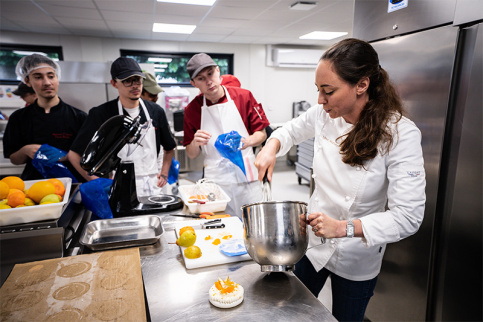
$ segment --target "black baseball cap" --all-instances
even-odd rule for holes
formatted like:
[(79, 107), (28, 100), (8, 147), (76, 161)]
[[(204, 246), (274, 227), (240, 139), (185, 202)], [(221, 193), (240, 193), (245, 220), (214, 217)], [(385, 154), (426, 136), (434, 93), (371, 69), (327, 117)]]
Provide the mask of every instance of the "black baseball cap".
[(21, 81), (18, 85), (17, 89), (12, 92), (15, 95), (22, 97), (22, 96), (30, 93), (31, 94), (35, 94), (35, 92), (32, 87), (29, 86), (22, 82)]
[(112, 79), (118, 79), (122, 81), (132, 76), (139, 76), (143, 78), (146, 78), (139, 65), (135, 60), (130, 58), (124, 57), (119, 57), (113, 62), (111, 66), (111, 71), (110, 69)]

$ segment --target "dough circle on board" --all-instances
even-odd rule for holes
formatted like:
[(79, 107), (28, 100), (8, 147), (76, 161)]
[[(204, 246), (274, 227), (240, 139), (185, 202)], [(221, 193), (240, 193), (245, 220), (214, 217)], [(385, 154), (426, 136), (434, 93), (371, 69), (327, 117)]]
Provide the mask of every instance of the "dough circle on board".
[(86, 262), (77, 262), (79, 263), (75, 263), (68, 265), (64, 266), (57, 271), (57, 275), (61, 277), (74, 277), (82, 274), (89, 271), (90, 270), (92, 266), (90, 263)]
[(7, 312), (20, 311), (25, 309), (30, 308), (39, 302), (40, 302), (43, 297), (41, 292), (37, 291), (31, 291), (23, 292), (21, 293), (9, 296), (3, 301), (1, 306), (3, 311)]
[(107, 253), (108, 254), (103, 254), (99, 257), (98, 262), (98, 266), (103, 269), (108, 270), (122, 270), (127, 269), (130, 264), (130, 260), (129, 262), (130, 257), (122, 255), (114, 255)]
[(85, 313), (82, 311), (76, 308), (69, 308), (65, 309), (61, 310), (63, 311), (58, 312), (47, 317), (47, 322), (65, 322), (67, 321), (72, 322), (76, 322), (85, 320)]
[(120, 272), (112, 274), (111, 274), (102, 279), (101, 283), (101, 287), (107, 290), (111, 290), (116, 289), (121, 287), (128, 282), (128, 279), (127, 274)]
[(48, 279), (50, 275), (55, 271), (56, 265), (52, 264), (39, 264), (24, 268), (24, 273), (19, 276), (15, 282), (16, 285), (22, 288), (38, 284)]
[(132, 303), (124, 300), (121, 298), (116, 298), (118, 299), (106, 300), (94, 303), (94, 307), (92, 311), (97, 319), (104, 321), (109, 321), (120, 318), (124, 315), (131, 309)]
[(90, 287), (91, 286), (87, 283), (81, 282), (73, 282), (61, 287), (58, 289), (54, 291), (53, 295), (52, 295), (54, 299), (61, 300), (71, 300), (79, 297), (83, 295), (89, 291)]

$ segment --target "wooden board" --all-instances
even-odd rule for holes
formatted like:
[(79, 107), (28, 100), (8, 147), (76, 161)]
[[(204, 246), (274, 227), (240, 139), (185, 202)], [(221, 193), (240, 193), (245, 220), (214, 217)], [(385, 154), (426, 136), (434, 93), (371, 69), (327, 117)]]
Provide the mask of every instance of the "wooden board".
[[(188, 259), (184, 254), (184, 249), (187, 247), (180, 247), (183, 258), (187, 269), (191, 269), (215, 265), (251, 260), (251, 257), (247, 254), (231, 257), (224, 254), (219, 249), (221, 244), (237, 239), (243, 241), (244, 235), (244, 231), (242, 221), (237, 217), (221, 218), (226, 228), (218, 229), (202, 229), (195, 227), (198, 225), (207, 221), (208, 220), (203, 220), (185, 221), (182, 223), (175, 225), (176, 235), (178, 237), (178, 233), (181, 228), (187, 226), (194, 226), (197, 237), (195, 245), (201, 248), (202, 255), (200, 258), (194, 259)], [(220, 239), (220, 245), (214, 245), (213, 242), (216, 238)], [(223, 239), (224, 236), (233, 236), (227, 239)], [(207, 239), (208, 235), (212, 238)]]
[(139, 252), (138, 248), (130, 248), (121, 250), (109, 251), (63, 258), (40, 261), (16, 265), (0, 290), (0, 321), (146, 321), (145, 305)]

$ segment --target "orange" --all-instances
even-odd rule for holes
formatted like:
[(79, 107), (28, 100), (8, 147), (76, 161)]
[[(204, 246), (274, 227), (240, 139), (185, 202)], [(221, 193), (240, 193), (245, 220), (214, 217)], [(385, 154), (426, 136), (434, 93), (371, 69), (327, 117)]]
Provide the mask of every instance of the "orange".
[(186, 226), (186, 227), (181, 228), (179, 232), (179, 236), (180, 236), (186, 231), (190, 230), (194, 232), (195, 232), (194, 228), (190, 226)]
[(9, 191), (7, 197), (8, 199), (8, 195), (9, 196), (14, 192), (19, 192), (17, 191), (23, 192), (21, 190), (17, 189), (9, 189)]
[(24, 182), (21, 178), (14, 176), (10, 176), (3, 178), (1, 181), (5, 182), (9, 187), (11, 189), (18, 189), (23, 191), (25, 187), (25, 183)]
[(65, 192), (65, 188), (63, 182), (58, 179), (53, 178), (51, 179), (46, 180), (54, 185), (55, 189), (55, 194), (62, 196), (60, 197), (64, 196)]
[(28, 197), (38, 204), (41, 200), (41, 199), (47, 195), (51, 194), (55, 194), (55, 187), (51, 182), (47, 181), (40, 181), (35, 183), (29, 188), (28, 193)]
[(12, 207), (16, 207), (20, 205), (24, 205), (25, 199), (25, 194), (21, 191), (15, 189), (11, 189), (11, 190), (15, 190), (17, 191), (12, 191), (9, 195), (7, 200), (8, 205)]
[(10, 188), (9, 188), (8, 184), (2, 181), (0, 181), (0, 199), (4, 199), (7, 198), (9, 191)]

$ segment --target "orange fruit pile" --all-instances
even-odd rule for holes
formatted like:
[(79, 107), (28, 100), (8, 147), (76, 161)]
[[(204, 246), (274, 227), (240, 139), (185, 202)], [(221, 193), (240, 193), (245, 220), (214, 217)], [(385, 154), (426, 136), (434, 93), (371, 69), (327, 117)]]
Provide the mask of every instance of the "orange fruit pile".
[(0, 210), (14, 208), (59, 202), (61, 201), (65, 193), (65, 187), (61, 180), (57, 179), (49, 179), (42, 181), (35, 182), (28, 190), (25, 190), (25, 183), (21, 178), (14, 176), (9, 176), (0, 180)]

